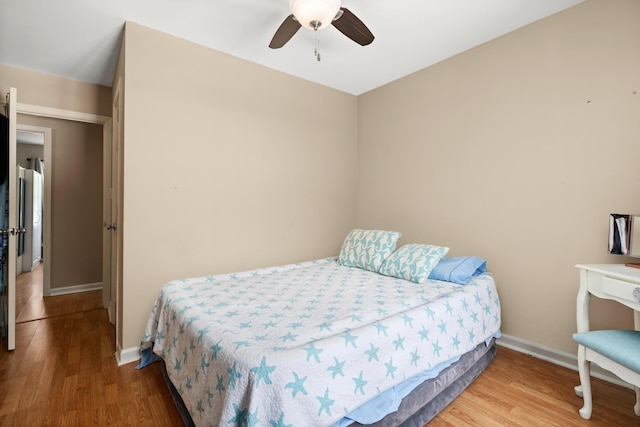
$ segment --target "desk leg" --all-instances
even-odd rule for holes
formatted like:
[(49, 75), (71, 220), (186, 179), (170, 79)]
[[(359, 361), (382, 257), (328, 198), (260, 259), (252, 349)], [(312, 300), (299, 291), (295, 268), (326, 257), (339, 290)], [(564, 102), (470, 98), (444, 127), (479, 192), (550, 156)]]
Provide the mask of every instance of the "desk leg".
[(582, 418), (586, 419), (590, 419), (592, 411), (592, 397), (590, 379), (590, 363), (586, 359), (586, 347), (579, 345), (578, 348), (578, 366), (581, 385), (573, 388), (577, 395), (583, 397), (583, 407), (578, 411)]

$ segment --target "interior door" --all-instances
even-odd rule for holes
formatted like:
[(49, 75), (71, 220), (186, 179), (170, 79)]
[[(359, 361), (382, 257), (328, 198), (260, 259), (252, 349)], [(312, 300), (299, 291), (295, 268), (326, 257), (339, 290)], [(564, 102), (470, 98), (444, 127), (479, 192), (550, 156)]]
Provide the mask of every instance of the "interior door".
[(121, 335), (120, 330), (122, 323), (120, 317), (120, 298), (119, 269), (120, 243), (119, 237), (121, 232), (118, 229), (119, 217), (120, 191), (120, 178), (122, 119), (122, 80), (118, 79), (114, 93), (112, 116), (113, 116), (113, 127), (111, 151), (111, 158), (110, 207), (110, 211), (111, 251), (110, 255), (111, 261), (111, 273), (110, 318), (112, 323), (116, 324), (116, 344)]
[(2, 224), (0, 231), (4, 248), (2, 256), (4, 282), (2, 314), (6, 322), (6, 332), (8, 350), (15, 350), (15, 323), (16, 317), (15, 302), (17, 253), (16, 249), (17, 223), (17, 170), (16, 150), (17, 92), (16, 88), (11, 88), (7, 99), (8, 127), (9, 134), (8, 143), (8, 156), (3, 156), (2, 162), (6, 162), (3, 169), (7, 171), (6, 184), (4, 195), (8, 194), (4, 211), (0, 213), (3, 217)]

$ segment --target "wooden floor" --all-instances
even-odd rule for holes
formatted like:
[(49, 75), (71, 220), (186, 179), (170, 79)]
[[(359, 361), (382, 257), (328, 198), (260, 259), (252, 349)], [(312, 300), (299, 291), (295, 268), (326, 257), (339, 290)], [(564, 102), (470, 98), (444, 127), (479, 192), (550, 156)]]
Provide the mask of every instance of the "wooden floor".
[[(135, 363), (118, 367), (115, 360), (114, 329), (108, 322), (106, 310), (100, 308), (100, 291), (85, 292), (79, 294), (42, 298), (41, 270), (19, 276), (17, 298), (18, 326), (15, 352), (0, 350), (0, 426), (140, 426), (180, 426), (181, 421), (163, 382), (159, 364), (153, 364), (141, 370), (134, 370)], [(573, 393), (573, 386), (578, 383), (578, 373), (499, 346), (497, 356), (484, 373), (459, 397), (431, 422), (428, 426), (640, 426), (640, 418), (633, 414), (634, 394), (632, 390), (594, 379), (592, 384), (595, 395), (592, 420), (582, 420), (577, 412), (583, 401)]]

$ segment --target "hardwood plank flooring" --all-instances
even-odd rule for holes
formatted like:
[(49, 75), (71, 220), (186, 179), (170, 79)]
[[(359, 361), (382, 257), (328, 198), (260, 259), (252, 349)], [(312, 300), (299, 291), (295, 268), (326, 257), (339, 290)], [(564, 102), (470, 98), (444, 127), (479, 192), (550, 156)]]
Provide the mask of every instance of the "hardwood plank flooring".
[[(135, 363), (117, 367), (115, 359), (115, 333), (108, 321), (106, 310), (102, 309), (100, 291), (43, 298), (37, 271), (19, 276), (17, 314), (21, 320), (17, 327), (16, 351), (0, 350), (0, 426), (178, 426), (182, 423), (163, 381), (159, 363), (153, 364), (141, 370), (134, 370)], [(499, 346), (497, 356), (482, 375), (449, 406), (429, 423), (429, 427), (448, 426), (640, 426), (640, 418), (633, 414), (634, 391), (593, 378), (594, 406), (592, 420), (583, 420), (577, 412), (583, 401), (573, 393), (573, 386), (579, 383), (577, 372)]]

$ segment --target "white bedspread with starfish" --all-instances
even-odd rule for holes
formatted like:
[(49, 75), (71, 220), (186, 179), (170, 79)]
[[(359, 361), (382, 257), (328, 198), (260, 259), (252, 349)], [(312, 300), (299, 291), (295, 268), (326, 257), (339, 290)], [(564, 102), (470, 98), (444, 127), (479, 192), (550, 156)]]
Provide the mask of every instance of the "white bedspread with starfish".
[(337, 264), (334, 258), (234, 274), (180, 280), (165, 284), (151, 312), (143, 340), (144, 344), (154, 343), (154, 352), (165, 360), (169, 377), (177, 389), (197, 426), (329, 426), (374, 397), (412, 376), (468, 351), (498, 332), (500, 325), (500, 305), (493, 278), (486, 273), (476, 277), (467, 286), (432, 280), (419, 284)]

